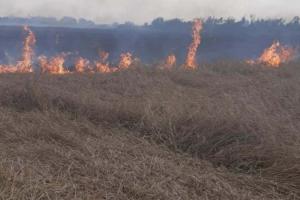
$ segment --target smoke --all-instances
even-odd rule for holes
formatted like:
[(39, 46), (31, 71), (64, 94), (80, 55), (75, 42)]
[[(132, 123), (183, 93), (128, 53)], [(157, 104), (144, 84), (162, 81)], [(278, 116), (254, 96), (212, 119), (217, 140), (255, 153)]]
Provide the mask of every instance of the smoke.
[(0, 16), (19, 16), (21, 17), (36, 16), (55, 17), (60, 18), (64, 16), (69, 16), (77, 18), (84, 18), (92, 20), (98, 23), (107, 23), (132, 21), (138, 24), (148, 22), (157, 17), (163, 17), (167, 19), (176, 18), (190, 20), (196, 17), (214, 16), (219, 17), (230, 17), (241, 18), (239, 17), (254, 15), (261, 18), (270, 18), (275, 17), (290, 18), (297, 15), (300, 8), (300, 4), (299, 0), (289, 0), (289, 3), (285, 0), (226, 0), (121, 0), (63, 0), (65, 1), (57, 0), (0, 0)]

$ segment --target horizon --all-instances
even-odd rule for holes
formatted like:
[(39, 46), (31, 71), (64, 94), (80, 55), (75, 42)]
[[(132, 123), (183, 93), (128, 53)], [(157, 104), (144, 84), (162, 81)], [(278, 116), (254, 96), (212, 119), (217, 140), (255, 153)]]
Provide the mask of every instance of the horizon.
[(298, 15), (298, 11), (300, 8), (300, 4), (297, 0), (292, 0), (288, 3), (282, 0), (265, 1), (259, 0), (254, 0), (250, 2), (231, 0), (226, 1), (226, 3), (221, 3), (217, 0), (188, 0), (183, 3), (178, 0), (165, 0), (161, 1), (157, 0), (145, 0), (142, 4), (137, 0), (128, 0), (120, 2), (116, 0), (103, 0), (100, 2), (96, 0), (91, 0), (87, 2), (80, 0), (75, 2), (71, 0), (66, 0), (62, 2), (58, 0), (30, 0), (25, 2), (20, 0), (14, 0), (8, 1), (0, 0), (0, 16), (30, 17), (32, 16), (51, 17), (55, 17), (59, 19), (65, 16), (69, 16), (77, 19), (82, 18), (93, 21), (98, 24), (107, 24), (131, 22), (138, 25), (151, 22), (151, 20), (161, 17), (167, 20), (177, 18), (185, 21), (189, 21), (195, 18), (203, 18), (211, 16), (218, 18), (222, 17), (240, 19), (243, 17), (249, 18), (253, 15), (260, 19), (282, 18), (286, 20), (289, 20)]
[[(300, 16), (294, 16), (288, 19), (282, 18), (257, 18), (256, 16), (252, 15), (248, 17), (245, 16), (240, 18), (226, 17), (220, 17), (210, 16), (199, 18), (195, 18), (188, 20), (177, 18), (166, 19), (162, 17), (158, 16), (159, 17), (154, 18), (150, 21), (142, 24), (138, 24), (132, 21), (125, 21), (122, 23), (115, 22), (109, 23), (98, 23), (92, 20), (91, 20), (84, 18), (79, 18), (68, 16), (64, 16), (59, 18), (55, 17), (32, 16), (27, 17), (9, 16), (0, 16), (0, 21), (0, 25), (4, 25), (1, 23), (5, 23), (5, 20), (24, 20), (24, 21), (28, 20), (28, 24), (26, 21), (24, 24), (32, 25), (30, 24), (31, 22), (34, 27), (34, 23), (38, 23), (39, 21), (37, 20), (49, 20), (48, 23), (53, 22), (59, 23), (56, 25), (58, 25), (63, 22), (66, 27), (74, 25), (74, 26), (79, 25), (82, 23), (88, 26), (104, 26), (119, 25), (123, 25), (130, 24), (136, 26), (141, 26), (150, 25), (156, 20), (162, 19), (162, 22), (167, 22), (175, 20), (178, 20), (183, 23), (189, 23), (193, 22), (194, 19), (201, 19), (205, 24), (208, 19), (223, 20), (224, 23), (228, 20), (234, 20), (235, 23), (240, 22), (245, 19), (249, 24), (258, 22), (262, 20), (267, 21), (277, 20), (281, 20), (285, 24), (293, 23), (295, 19), (300, 21)], [(14, 25), (18, 25), (23, 24), (19, 21), (13, 21), (8, 23), (9, 26), (9, 24)], [(50, 25), (48, 26), (53, 26), (49, 24), (45, 24), (45, 26)], [(42, 25), (43, 24), (39, 24), (38, 26)], [(54, 21), (49, 21), (51, 20), (56, 20)], [(38, 21), (33, 21), (36, 20)], [(73, 23), (75, 22), (76, 24)]]

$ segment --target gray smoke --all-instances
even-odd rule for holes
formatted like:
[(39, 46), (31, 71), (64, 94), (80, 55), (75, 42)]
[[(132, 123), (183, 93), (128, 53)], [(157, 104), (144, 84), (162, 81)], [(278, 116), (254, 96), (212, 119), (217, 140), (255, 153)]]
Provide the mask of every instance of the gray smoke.
[(69, 16), (77, 18), (84, 18), (92, 20), (98, 23), (107, 23), (131, 21), (140, 24), (150, 21), (157, 17), (163, 17), (167, 19), (174, 18), (179, 18), (185, 20), (189, 20), (196, 17), (216, 16), (217, 17), (231, 17), (240, 18), (244, 16), (248, 17), (252, 14), (261, 18), (271, 18), (275, 17), (290, 18), (299, 14), (300, 6), (300, 0), (62, 0), (0, 0), (0, 16), (17, 16), (21, 17), (36, 16), (55, 17), (60, 18), (64, 16)]

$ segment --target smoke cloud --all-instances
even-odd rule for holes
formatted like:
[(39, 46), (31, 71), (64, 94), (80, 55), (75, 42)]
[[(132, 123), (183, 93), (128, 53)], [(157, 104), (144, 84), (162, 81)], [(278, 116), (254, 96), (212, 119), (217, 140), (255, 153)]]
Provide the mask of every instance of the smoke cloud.
[(55, 17), (60, 18), (64, 16), (69, 16), (77, 18), (84, 18), (92, 20), (98, 23), (107, 23), (132, 21), (138, 24), (149, 22), (158, 17), (163, 17), (167, 19), (174, 18), (179, 18), (185, 20), (189, 20), (198, 17), (214, 16), (219, 17), (231, 17), (240, 18), (244, 16), (248, 17), (251, 15), (261, 18), (272, 18), (274, 17), (291, 18), (299, 14), (300, 2), (299, 0), (285, 0), (199, 0), (62, 0), (4, 0), (0, 0), (0, 16), (14, 16), (23, 17), (36, 16)]

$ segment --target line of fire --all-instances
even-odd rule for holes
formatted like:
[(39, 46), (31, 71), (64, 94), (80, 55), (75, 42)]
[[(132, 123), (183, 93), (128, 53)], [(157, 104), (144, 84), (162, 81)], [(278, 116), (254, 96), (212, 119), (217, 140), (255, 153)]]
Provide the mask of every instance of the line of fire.
[[(99, 54), (99, 60), (95, 61), (91, 61), (79, 56), (74, 64), (75, 67), (73, 71), (64, 66), (65, 60), (68, 55), (67, 53), (61, 53), (53, 57), (49, 58), (43, 55), (37, 57), (38, 67), (37, 69), (43, 73), (58, 74), (64, 74), (76, 72), (79, 73), (111, 73), (130, 68), (134, 62), (139, 59), (133, 57), (133, 55), (129, 52), (121, 53), (119, 64), (115, 66), (108, 63), (109, 53), (102, 50)], [(22, 55), (19, 61), (13, 65), (0, 65), (0, 73), (29, 73), (34, 72), (36, 68), (33, 67), (33, 59), (35, 55), (34, 51), (34, 47), (37, 41), (34, 33), (28, 26), (24, 26), (23, 30), (26, 34), (23, 44)], [(247, 63), (251, 65), (260, 64), (271, 67), (276, 68), (285, 63), (292, 61), (296, 56), (296, 49), (287, 46), (281, 45), (279, 41), (275, 41), (271, 46), (265, 49), (259, 58), (245, 61)], [(201, 33), (203, 29), (203, 22), (199, 19), (195, 19), (193, 23), (192, 32), (192, 41), (188, 48), (185, 63), (181, 66), (187, 70), (194, 70), (198, 68), (197, 57), (197, 51), (201, 43)], [(176, 55), (170, 54), (165, 60), (161, 67), (163, 69), (171, 69), (177, 66), (177, 62)]]

